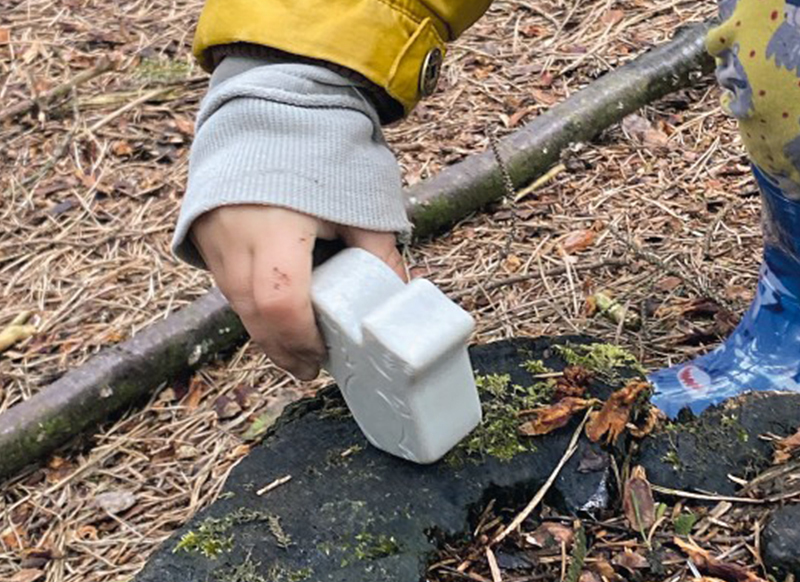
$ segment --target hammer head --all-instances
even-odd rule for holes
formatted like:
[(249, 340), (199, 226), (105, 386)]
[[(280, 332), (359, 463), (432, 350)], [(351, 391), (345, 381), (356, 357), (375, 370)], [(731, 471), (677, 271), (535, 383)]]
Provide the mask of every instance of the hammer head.
[(312, 285), (312, 300), (329, 352), (325, 366), (339, 385), (348, 406), (364, 434), (373, 445), (389, 453), (417, 463), (431, 463), (441, 458), (481, 421), (481, 409), (466, 345), (475, 325), (471, 316), (454, 303), (429, 281), (417, 279), (407, 285), (380, 259), (361, 249), (346, 249), (315, 270)]

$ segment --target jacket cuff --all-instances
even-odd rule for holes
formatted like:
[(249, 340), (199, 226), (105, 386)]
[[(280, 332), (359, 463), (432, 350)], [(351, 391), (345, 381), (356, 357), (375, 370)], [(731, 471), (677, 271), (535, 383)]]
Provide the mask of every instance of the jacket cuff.
[(173, 241), (173, 249), (178, 257), (196, 266), (205, 265), (187, 235), (194, 220), (206, 212), (225, 205), (258, 204), (287, 207), (334, 223), (374, 230), (407, 234), (411, 228), (405, 212), (398, 164), (384, 140), (377, 115), (368, 101), (341, 76), (327, 69), (308, 65), (278, 64), (250, 68), (213, 86), (201, 105), (195, 139), (190, 157), (189, 180)]

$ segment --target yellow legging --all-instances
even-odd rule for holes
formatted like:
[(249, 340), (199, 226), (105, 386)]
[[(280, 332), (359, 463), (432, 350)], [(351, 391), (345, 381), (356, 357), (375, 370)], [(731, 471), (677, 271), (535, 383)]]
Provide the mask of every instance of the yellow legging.
[(742, 138), (753, 162), (791, 198), (800, 200), (800, 0), (722, 0), (719, 9), (724, 22), (710, 32), (707, 41), (708, 51), (717, 58), (717, 76), (725, 92), (723, 99), (723, 107), (739, 120)]

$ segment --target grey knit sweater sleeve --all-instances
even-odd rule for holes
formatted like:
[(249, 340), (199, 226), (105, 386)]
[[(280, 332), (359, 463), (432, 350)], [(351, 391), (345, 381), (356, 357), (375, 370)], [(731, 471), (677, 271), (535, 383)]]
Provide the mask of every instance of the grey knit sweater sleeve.
[(201, 104), (195, 138), (190, 157), (188, 185), (173, 240), (173, 249), (177, 256), (196, 266), (205, 266), (188, 234), (194, 220), (204, 213), (224, 205), (259, 204), (286, 207), (336, 223), (373, 230), (406, 234), (411, 230), (404, 208), (398, 164), (385, 142), (377, 115), (372, 105), (347, 79), (325, 68), (303, 64), (268, 64), (244, 57), (227, 57), (216, 70), (208, 93)]

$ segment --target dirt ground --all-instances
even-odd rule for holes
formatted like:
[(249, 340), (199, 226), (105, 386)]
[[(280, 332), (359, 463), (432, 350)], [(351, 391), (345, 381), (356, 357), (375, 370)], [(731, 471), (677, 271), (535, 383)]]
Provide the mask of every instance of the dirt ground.
[[(179, 263), (170, 254), (169, 243), (184, 187), (193, 120), (208, 77), (190, 59), (191, 32), (202, 3), (194, 0), (141, 0), (112, 3), (89, 0), (0, 2), (0, 328), (30, 309), (38, 333), (0, 356), (0, 412), (22, 401), (105, 346), (121, 341), (201, 295), (211, 283), (209, 276)], [(652, 368), (703, 350), (728, 330), (752, 296), (760, 252), (759, 201), (734, 124), (720, 112), (716, 86), (709, 80), (692, 91), (676, 94), (639, 112), (644, 121), (609, 128), (600, 139), (571, 151), (560, 173), (510, 207), (499, 207), (464, 221), (449, 234), (406, 251), (413, 273), (431, 278), (476, 316), (476, 343), (520, 335), (587, 333), (627, 346)], [(164, 388), (145, 406), (102, 428), (81, 447), (71, 447), (40, 468), (3, 485), (0, 497), (0, 579), (12, 579), (22, 568), (45, 569), (47, 582), (127, 580), (172, 531), (217, 495), (228, 471), (249, 449), (243, 436), (257, 418), (326, 382), (300, 383), (277, 370), (247, 345), (230, 360), (201, 370), (189, 381)], [(496, 1), (488, 15), (451, 48), (439, 92), (387, 133), (410, 184), (487, 147), (489, 133), (507, 134), (609, 70), (667, 39), (681, 26), (713, 16), (714, 5), (687, 0)], [(27, 113), (3, 119), (3, 112), (75, 78), (105, 57), (115, 59), (116, 68)], [(638, 331), (586, 312), (587, 297), (602, 290), (642, 317)], [(222, 419), (215, 401), (238, 390), (248, 394), (240, 412)], [(132, 503), (122, 516), (107, 514), (100, 499)], [(516, 237), (509, 255), (503, 253), (512, 211), (517, 213)], [(487, 285), (526, 273), (531, 279), (487, 290)]]

